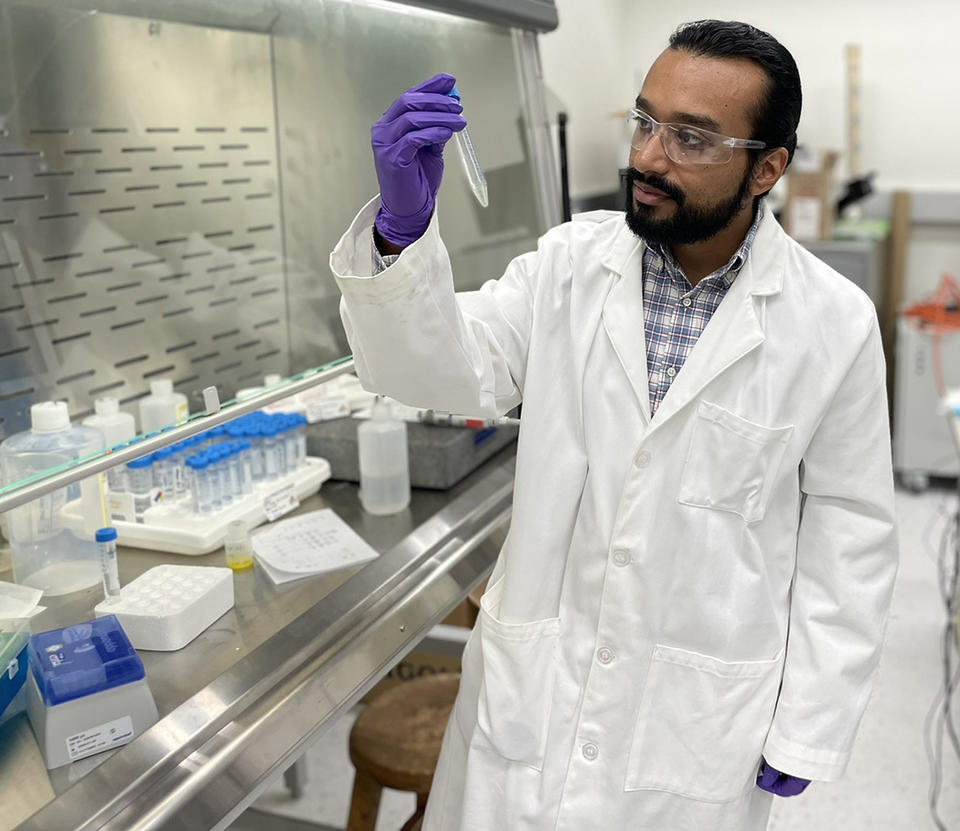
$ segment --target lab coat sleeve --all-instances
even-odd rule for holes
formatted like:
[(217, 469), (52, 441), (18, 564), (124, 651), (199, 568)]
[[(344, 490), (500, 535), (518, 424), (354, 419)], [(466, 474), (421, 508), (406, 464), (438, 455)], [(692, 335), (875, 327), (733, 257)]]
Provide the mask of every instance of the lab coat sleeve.
[(848, 761), (856, 733), (867, 704), (880, 655), (897, 567), (897, 547), (894, 517), (894, 497), (883, 355), (878, 327), (872, 314), (868, 334), (839, 386), (804, 455), (800, 470), (802, 502), (784, 674), (776, 713), (764, 747), (764, 758), (778, 770), (807, 779), (830, 781), (840, 778)]
[(455, 293), (449, 256), (440, 238), (436, 213), (423, 236), (405, 249), (395, 263), (373, 276), (371, 233), (379, 202), (376, 198), (363, 208), (330, 256), (330, 265), (342, 294), (340, 312), (360, 380), (367, 389), (382, 393), (413, 406), (488, 417), (501, 415), (520, 403), (531, 324), (538, 256), (535, 252), (516, 258), (498, 281), (491, 280), (475, 292)]

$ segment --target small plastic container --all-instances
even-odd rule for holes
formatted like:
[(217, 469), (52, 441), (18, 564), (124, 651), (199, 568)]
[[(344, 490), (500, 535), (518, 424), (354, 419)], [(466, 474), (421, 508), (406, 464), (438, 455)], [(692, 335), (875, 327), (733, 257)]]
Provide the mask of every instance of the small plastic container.
[(410, 483), (406, 423), (393, 418), (390, 405), (379, 396), (373, 406), (372, 418), (362, 423), (357, 431), (360, 477), (360, 499), (365, 511), (377, 515), (386, 515), (399, 512), (408, 506), (410, 499)]
[(163, 447), (154, 452), (153, 479), (153, 486), (159, 489), (161, 501), (172, 501), (175, 497), (175, 476), (173, 456), (174, 452), (173, 447)]
[(227, 566), (236, 571), (245, 570), (253, 566), (253, 550), (249, 532), (245, 523), (241, 520), (236, 520), (228, 524), (224, 540), (225, 557)]

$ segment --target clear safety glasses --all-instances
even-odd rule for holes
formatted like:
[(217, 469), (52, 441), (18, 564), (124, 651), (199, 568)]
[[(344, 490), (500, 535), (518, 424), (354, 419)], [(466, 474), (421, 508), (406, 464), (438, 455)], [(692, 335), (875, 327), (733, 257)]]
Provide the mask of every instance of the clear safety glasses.
[(680, 123), (660, 123), (645, 112), (636, 108), (629, 108), (626, 122), (632, 132), (631, 146), (641, 151), (654, 135), (659, 134), (665, 153), (669, 159), (678, 164), (722, 164), (730, 161), (735, 147), (758, 149), (766, 147), (765, 143), (757, 140), (734, 138), (700, 128)]

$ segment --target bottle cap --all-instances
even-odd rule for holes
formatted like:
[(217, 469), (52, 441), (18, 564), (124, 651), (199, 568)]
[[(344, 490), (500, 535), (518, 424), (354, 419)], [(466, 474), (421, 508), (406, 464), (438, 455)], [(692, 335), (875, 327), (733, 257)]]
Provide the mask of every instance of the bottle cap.
[(149, 454), (127, 463), (125, 467), (132, 469), (143, 469), (152, 465), (153, 461), (153, 454)]
[(235, 520), (230, 522), (227, 526), (225, 534), (224, 541), (233, 541), (246, 540), (249, 535), (246, 524), (243, 520)]
[(119, 402), (117, 398), (113, 397), (103, 397), (95, 400), (94, 405), (96, 414), (104, 416), (113, 415), (119, 413)]
[(461, 101), (461, 96), (456, 86), (454, 86), (446, 95), (450, 97), (454, 98)]
[(68, 407), (66, 401), (47, 401), (36, 404), (31, 407), (31, 428), (34, 433), (47, 433), (68, 429), (70, 425)]
[(116, 540), (118, 536), (116, 528), (112, 527), (98, 529), (95, 533), (95, 539), (97, 543)]
[(159, 449), (153, 454), (156, 460), (160, 460), (169, 458), (173, 454), (174, 450), (170, 447), (164, 447)]
[(150, 382), (150, 391), (153, 396), (161, 396), (170, 395), (173, 391), (173, 384), (172, 379), (166, 378), (161, 379), (155, 379)]

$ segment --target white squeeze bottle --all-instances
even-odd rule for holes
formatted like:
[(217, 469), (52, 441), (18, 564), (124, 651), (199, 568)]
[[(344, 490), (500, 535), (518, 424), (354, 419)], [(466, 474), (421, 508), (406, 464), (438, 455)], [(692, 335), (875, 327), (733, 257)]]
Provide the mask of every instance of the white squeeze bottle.
[(173, 383), (171, 379), (157, 379), (150, 382), (150, 394), (139, 401), (141, 432), (145, 434), (157, 431), (164, 427), (185, 422), (189, 415), (189, 411), (186, 396), (173, 391)]
[(378, 396), (373, 406), (372, 418), (361, 423), (358, 429), (358, 442), (360, 477), (360, 500), (365, 510), (372, 514), (383, 515), (399, 512), (409, 505), (410, 495), (406, 422), (393, 419), (390, 404)]
[[(83, 420), (82, 425), (98, 429), (104, 437), (105, 445), (108, 449), (132, 439), (136, 435), (135, 420), (133, 415), (120, 411), (118, 399), (110, 397), (95, 400), (95, 415), (90, 416)], [(114, 492), (120, 492), (124, 490), (124, 467), (120, 465), (107, 470), (107, 478), (109, 489)]]

